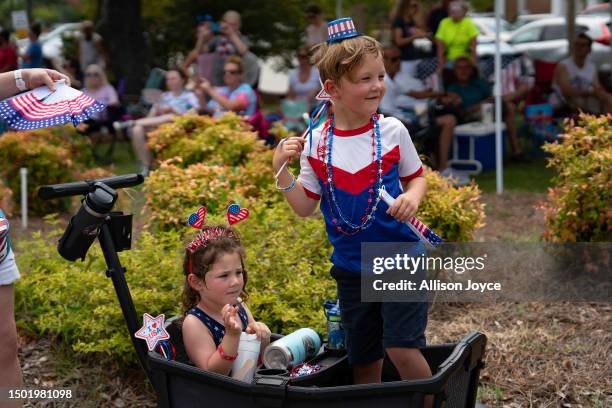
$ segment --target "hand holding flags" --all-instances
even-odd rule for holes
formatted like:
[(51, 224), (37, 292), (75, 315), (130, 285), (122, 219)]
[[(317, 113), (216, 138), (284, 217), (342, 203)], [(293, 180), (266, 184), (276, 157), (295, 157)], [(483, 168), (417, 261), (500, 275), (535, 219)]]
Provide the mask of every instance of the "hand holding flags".
[(106, 106), (80, 91), (66, 85), (64, 80), (57, 80), (55, 91), (50, 90), (46, 85), (24, 92), (0, 102), (0, 116), (8, 126), (17, 130), (32, 130), (72, 122), (75, 127), (81, 122), (88, 119), (95, 113), (104, 110)]

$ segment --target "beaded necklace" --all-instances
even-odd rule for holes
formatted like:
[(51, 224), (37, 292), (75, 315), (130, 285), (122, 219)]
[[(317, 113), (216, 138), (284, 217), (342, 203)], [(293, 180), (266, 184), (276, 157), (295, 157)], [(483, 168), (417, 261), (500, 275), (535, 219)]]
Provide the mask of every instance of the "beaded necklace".
[[(332, 158), (334, 117), (332, 113), (330, 117), (329, 130), (323, 133), (324, 139), (323, 144), (326, 149), (327, 163), (323, 166), (325, 175), (324, 182), (324, 188), (332, 217), (332, 223), (336, 226), (336, 230), (347, 236), (352, 236), (370, 227), (375, 219), (375, 214), (378, 204), (381, 199), (379, 192), (382, 185), (382, 147), (379, 122), (376, 114), (373, 114), (372, 119), (374, 123), (374, 128), (372, 134), (372, 158), (376, 158), (377, 164), (376, 168), (372, 168), (372, 176), (370, 180), (371, 185), (368, 190), (369, 195), (367, 201), (368, 204), (361, 219), (361, 224), (357, 225), (348, 220), (337, 203), (333, 178)], [(340, 221), (346, 225), (346, 229), (338, 223)]]

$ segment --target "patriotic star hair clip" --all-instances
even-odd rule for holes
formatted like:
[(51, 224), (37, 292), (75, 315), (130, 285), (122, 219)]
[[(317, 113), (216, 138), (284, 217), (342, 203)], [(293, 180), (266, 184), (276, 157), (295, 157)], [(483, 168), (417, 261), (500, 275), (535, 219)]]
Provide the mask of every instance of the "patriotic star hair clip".
[(80, 123), (92, 117), (95, 113), (103, 111), (106, 107), (88, 95), (67, 85), (63, 79), (55, 82), (56, 90), (52, 91), (46, 85), (24, 92), (0, 102), (0, 116), (6, 123), (8, 127), (18, 130), (31, 130), (64, 124), (70, 122), (76, 127)]

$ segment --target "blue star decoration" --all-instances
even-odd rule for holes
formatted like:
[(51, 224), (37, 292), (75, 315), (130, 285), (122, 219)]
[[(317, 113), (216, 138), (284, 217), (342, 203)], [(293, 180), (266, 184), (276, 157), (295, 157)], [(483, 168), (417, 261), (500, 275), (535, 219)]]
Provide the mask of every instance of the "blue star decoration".
[(144, 339), (147, 343), (147, 346), (150, 351), (153, 351), (159, 341), (166, 340), (170, 338), (170, 337), (164, 326), (165, 315), (162, 314), (154, 318), (147, 313), (143, 313), (143, 326), (134, 334), (136, 338)]

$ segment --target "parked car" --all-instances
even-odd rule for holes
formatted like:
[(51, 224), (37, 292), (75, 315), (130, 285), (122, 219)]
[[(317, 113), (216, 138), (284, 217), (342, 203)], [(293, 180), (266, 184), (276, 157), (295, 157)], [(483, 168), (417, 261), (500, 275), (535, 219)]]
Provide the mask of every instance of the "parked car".
[[(532, 60), (541, 60), (553, 62), (557, 62), (568, 56), (569, 52), (567, 36), (567, 25), (565, 17), (553, 17), (539, 20), (526, 24), (511, 34), (507, 42), (519, 52), (524, 54)], [(586, 32), (593, 40), (591, 58), (597, 66), (610, 62), (610, 48), (611, 34), (605, 20), (595, 17), (577, 16), (575, 22), (576, 32)]]
[(596, 16), (603, 17), (603, 18), (607, 17), (609, 19), (611, 14), (610, 11), (610, 3), (601, 3), (603, 4), (598, 4), (590, 6), (583, 10), (579, 15)]
[[(494, 42), (496, 38), (496, 20), (494, 16), (488, 16), (472, 15), (471, 17), (481, 34), (477, 37), (478, 43), (490, 42)], [(511, 34), (511, 24), (501, 17), (500, 22), (500, 39), (505, 42)]]

